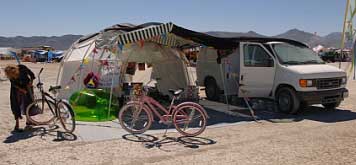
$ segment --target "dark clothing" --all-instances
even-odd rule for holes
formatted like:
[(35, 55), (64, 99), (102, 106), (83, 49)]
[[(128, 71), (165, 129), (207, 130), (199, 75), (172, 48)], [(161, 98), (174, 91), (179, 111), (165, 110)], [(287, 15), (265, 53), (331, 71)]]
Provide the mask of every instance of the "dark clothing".
[[(13, 112), (15, 119), (23, 118), (21, 116), (21, 111), (25, 112), (26, 107), (33, 102), (33, 88), (29, 86), (31, 82), (35, 79), (35, 76), (33, 72), (28, 68), (24, 65), (18, 65), (19, 69), (19, 76), (17, 79), (11, 80), (10, 79), (11, 85), (10, 98), (12, 114)], [(18, 89), (22, 89), (27, 91), (25, 94)]]

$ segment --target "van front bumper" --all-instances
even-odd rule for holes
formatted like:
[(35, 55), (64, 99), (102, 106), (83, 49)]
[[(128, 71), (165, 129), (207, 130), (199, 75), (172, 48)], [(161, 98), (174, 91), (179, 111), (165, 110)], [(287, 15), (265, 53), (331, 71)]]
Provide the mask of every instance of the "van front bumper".
[(299, 99), (309, 105), (316, 104), (320, 104), (333, 103), (340, 102), (346, 98), (347, 98), (349, 94), (347, 89), (346, 88), (341, 88), (341, 89), (322, 91), (304, 92), (297, 92)]

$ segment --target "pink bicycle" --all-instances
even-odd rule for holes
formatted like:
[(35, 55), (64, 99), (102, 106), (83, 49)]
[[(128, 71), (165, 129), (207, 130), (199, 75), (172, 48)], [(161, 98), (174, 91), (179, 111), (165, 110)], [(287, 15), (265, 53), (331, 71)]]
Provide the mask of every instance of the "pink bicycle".
[[(184, 102), (177, 105), (174, 105), (175, 100), (179, 97), (183, 90), (168, 90), (173, 96), (173, 98), (170, 105), (167, 109), (154, 99), (148, 96), (144, 93), (138, 96), (136, 100), (128, 102), (126, 105), (121, 108), (119, 115), (119, 121), (122, 127), (127, 131), (133, 134), (138, 134), (143, 133), (150, 128), (151, 125), (154, 120), (154, 115), (159, 118), (159, 123), (162, 123), (168, 126), (173, 123), (175, 127), (178, 132), (185, 136), (196, 136), (200, 134), (205, 130), (208, 116), (206, 112), (203, 107), (196, 103), (192, 102)], [(156, 110), (157, 107), (160, 111)]]

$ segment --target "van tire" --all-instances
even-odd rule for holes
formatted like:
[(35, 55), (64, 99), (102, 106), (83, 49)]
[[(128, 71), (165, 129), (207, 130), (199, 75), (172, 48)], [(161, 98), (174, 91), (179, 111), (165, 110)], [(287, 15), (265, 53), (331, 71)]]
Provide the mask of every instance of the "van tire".
[(338, 107), (341, 103), (339, 100), (338, 102), (332, 103), (321, 104), (325, 107), (323, 108), (325, 108), (329, 110), (333, 110), (337, 108), (335, 107)]
[(297, 95), (296, 94), (295, 90), (289, 87), (282, 87), (277, 91), (275, 100), (276, 100), (278, 110), (283, 113), (296, 114), (298, 111), (300, 107), (301, 103)]
[(207, 97), (208, 100), (217, 101), (219, 100), (219, 90), (217, 86), (216, 81), (213, 79), (207, 79), (205, 83), (205, 93)]

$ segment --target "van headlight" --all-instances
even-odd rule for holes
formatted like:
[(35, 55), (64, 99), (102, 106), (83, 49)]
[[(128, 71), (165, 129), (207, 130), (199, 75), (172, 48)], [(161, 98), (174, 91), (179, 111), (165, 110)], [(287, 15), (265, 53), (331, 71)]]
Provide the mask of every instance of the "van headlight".
[(306, 79), (300, 79), (299, 82), (300, 87), (314, 87), (316, 85), (315, 80), (312, 80), (308, 79), (310, 80)]
[(342, 77), (341, 82), (341, 84), (346, 84), (347, 82), (347, 77)]

